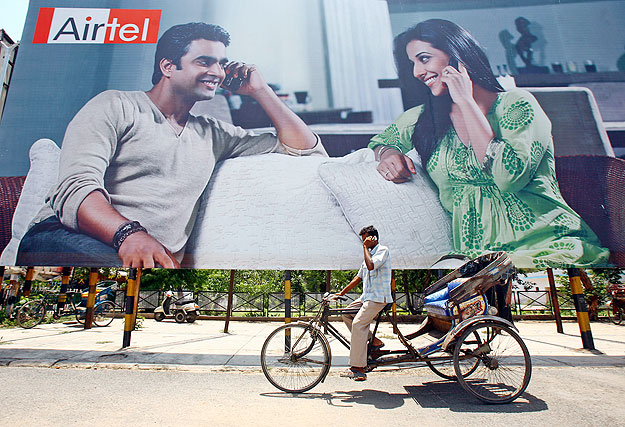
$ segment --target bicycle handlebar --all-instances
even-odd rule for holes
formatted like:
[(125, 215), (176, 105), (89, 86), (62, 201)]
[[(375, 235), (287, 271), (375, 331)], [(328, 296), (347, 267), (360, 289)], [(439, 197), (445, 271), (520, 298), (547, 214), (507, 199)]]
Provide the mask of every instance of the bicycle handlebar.
[(345, 296), (341, 296), (334, 293), (326, 292), (323, 296), (323, 301), (331, 302), (336, 301), (345, 301), (349, 299)]

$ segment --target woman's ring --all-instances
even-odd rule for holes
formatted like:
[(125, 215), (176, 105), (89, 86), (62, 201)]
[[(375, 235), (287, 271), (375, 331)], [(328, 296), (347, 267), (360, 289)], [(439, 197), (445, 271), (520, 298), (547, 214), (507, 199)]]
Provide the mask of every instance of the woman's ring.
[(389, 175), (388, 174), (391, 172), (387, 170), (384, 174), (385, 177)]

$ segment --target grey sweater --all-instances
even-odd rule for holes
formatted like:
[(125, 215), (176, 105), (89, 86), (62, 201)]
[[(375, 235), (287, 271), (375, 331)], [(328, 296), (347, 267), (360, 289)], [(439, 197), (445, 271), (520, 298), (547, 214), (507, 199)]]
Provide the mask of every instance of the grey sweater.
[(241, 128), (207, 116), (190, 116), (179, 136), (145, 92), (105, 91), (92, 99), (80, 110), (69, 124), (62, 144), (58, 182), (48, 195), (45, 206), (32, 223), (37, 223), (55, 214), (65, 226), (78, 231), (77, 216), (78, 208), (87, 195), (94, 191), (101, 191), (117, 211), (126, 218), (139, 221), (150, 233), (180, 260), (186, 243), (194, 225), (200, 196), (208, 183), (216, 162), (233, 157), (278, 152), (294, 155), (326, 154), (320, 142), (311, 150), (296, 150), (281, 144), (273, 134), (255, 135)]

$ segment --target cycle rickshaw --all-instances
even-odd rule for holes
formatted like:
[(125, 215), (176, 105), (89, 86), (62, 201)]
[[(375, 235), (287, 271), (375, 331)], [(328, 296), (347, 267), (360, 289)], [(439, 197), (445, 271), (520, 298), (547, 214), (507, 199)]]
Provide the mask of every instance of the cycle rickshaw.
[[(403, 336), (394, 320), (389, 316), (399, 339), (405, 348), (400, 350), (370, 350), (367, 371), (383, 366), (408, 363), (426, 366), (442, 378), (456, 380), (468, 393), (487, 403), (508, 403), (521, 395), (529, 384), (532, 368), (530, 355), (511, 320), (510, 301), (514, 267), (506, 252), (497, 252), (484, 255), (467, 262), (426, 289), (424, 306), (427, 316), (416, 332)], [(332, 356), (327, 333), (349, 349), (349, 342), (328, 320), (329, 316), (356, 312), (329, 306), (336, 300), (336, 294), (325, 294), (318, 314), (310, 321), (282, 325), (272, 332), (265, 341), (261, 353), (261, 366), (266, 377), (272, 385), (285, 392), (298, 393), (308, 391), (324, 380), (329, 373)], [(427, 333), (433, 341), (416, 349), (410, 341)], [(378, 315), (373, 332), (374, 337), (383, 314), (388, 314), (391, 303)]]

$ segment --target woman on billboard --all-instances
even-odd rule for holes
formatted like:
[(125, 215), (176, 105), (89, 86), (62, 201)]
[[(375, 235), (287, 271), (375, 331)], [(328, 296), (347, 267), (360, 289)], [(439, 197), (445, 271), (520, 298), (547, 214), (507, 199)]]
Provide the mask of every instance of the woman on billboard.
[(399, 183), (409, 180), (416, 171), (412, 161), (404, 154), (414, 147), (420, 156), (422, 165), (438, 188), (440, 201), (452, 217), (454, 251), (472, 257), (484, 251), (506, 250), (526, 264), (539, 268), (554, 266), (605, 266), (608, 262), (609, 251), (601, 246), (595, 234), (567, 204), (561, 196), (556, 178), (551, 123), (536, 100), (529, 92), (519, 89), (504, 91), (493, 74), (487, 57), (475, 39), (464, 29), (447, 20), (431, 19), (420, 23), (397, 36), (394, 42), (394, 53), (400, 79), (405, 86), (423, 85), (429, 89), (425, 102), (403, 113), (383, 132), (372, 139), (369, 147), (373, 149), (379, 162), (377, 170), (387, 180)]

